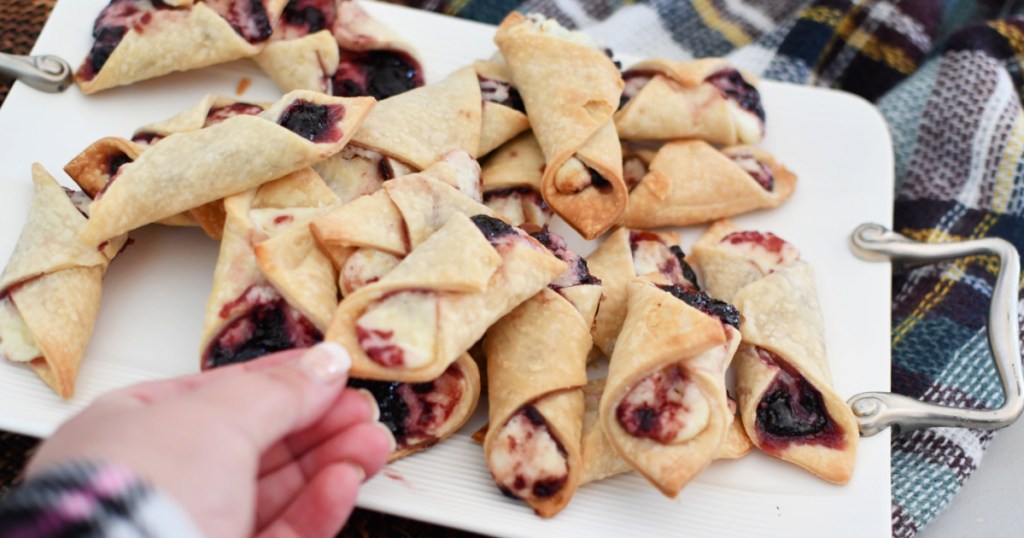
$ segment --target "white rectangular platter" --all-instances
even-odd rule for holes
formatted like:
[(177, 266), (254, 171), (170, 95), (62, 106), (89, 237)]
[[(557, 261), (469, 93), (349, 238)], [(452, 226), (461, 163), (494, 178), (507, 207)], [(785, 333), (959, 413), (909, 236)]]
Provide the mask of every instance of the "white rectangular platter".
[[(889, 432), (861, 441), (854, 478), (845, 486), (828, 485), (799, 468), (756, 453), (738, 461), (715, 462), (672, 502), (634, 475), (623, 476), (582, 487), (566, 510), (551, 520), (540, 520), (523, 505), (502, 496), (492, 483), (479, 447), (469, 437), (485, 415), (481, 412), (457, 435), (432, 449), (393, 464), (360, 492), (360, 506), (493, 535), (526, 536), (888, 536), (890, 532)], [(816, 268), (835, 386), (844, 398), (865, 390), (889, 390), (890, 266), (857, 261), (848, 247), (850, 232), (863, 221), (891, 225), (893, 178), (891, 142), (883, 119), (870, 104), (852, 95), (765, 81), (761, 88), (769, 121), (763, 145), (800, 176), (795, 195), (783, 207), (736, 218), (740, 224), (772, 231), (795, 244)], [(61, 422), (103, 392), (139, 381), (198, 371), (198, 342), (218, 248), (199, 231), (150, 227), (132, 233), (135, 241), (109, 268), (96, 332), (82, 365), (75, 398), (67, 403), (58, 398), (25, 367), (0, 363), (0, 429), (40, 436), (49, 435)], [(129, 136), (136, 127), (174, 115), (210, 93), (233, 95), (243, 77), (253, 80), (243, 97), (253, 100), (274, 100), (280, 94), (250, 61), (241, 61), (189, 73), (181, 73), (85, 98), (75, 87), (60, 95), (48, 95), (17, 84), (0, 110), (0, 261), (5, 262), (13, 250), (31, 200), (30, 164), (39, 161), (67, 186), (73, 186), (60, 169), (88, 144), (105, 135)], [(367, 10), (416, 46), (423, 56), (428, 81), (437, 81), (459, 67), (494, 53), (493, 27), (400, 7), (366, 2)], [(92, 22), (107, 0), (61, 0), (35, 46), (35, 54), (57, 54), (77, 65), (90, 48)], [(584, 254), (594, 249), (563, 225), (556, 227)], [(618, 52), (626, 67), (645, 51)], [(685, 250), (700, 233), (699, 228), (683, 231)]]

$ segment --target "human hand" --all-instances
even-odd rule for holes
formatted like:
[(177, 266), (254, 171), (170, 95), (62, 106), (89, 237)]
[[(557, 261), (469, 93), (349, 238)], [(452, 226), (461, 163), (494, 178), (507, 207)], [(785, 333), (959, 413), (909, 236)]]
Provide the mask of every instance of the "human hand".
[(306, 350), (290, 350), (252, 361), (182, 378), (144, 383), (105, 395), (60, 427), (43, 445), (28, 467), (28, 477), (69, 460), (94, 460), (124, 465), (177, 501), (206, 536), (334, 536), (351, 514), (360, 482), (380, 471), (395, 445), (390, 432), (377, 422), (378, 408), (369, 393), (344, 387), (351, 360), (342, 347), (327, 342)]

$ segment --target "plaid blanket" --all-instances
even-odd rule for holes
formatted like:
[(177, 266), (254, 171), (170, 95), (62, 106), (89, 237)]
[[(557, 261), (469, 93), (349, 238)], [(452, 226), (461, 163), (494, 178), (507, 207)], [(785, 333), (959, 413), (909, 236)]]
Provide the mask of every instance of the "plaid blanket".
[[(582, 28), (615, 51), (680, 59), (725, 55), (738, 65), (766, 78), (843, 89), (875, 102), (889, 123), (894, 145), (896, 175), (895, 230), (914, 239), (936, 243), (999, 235), (1024, 249), (1024, 126), (1019, 93), (1024, 86), (1021, 59), (1024, 52), (1024, 19), (1008, 17), (993, 0), (652, 0), (632, 2), (605, 0), (428, 0), (407, 2), (423, 8), (495, 24), (511, 9), (542, 12), (569, 27)], [(922, 268), (893, 278), (892, 390), (934, 403), (979, 408), (1001, 405), (1003, 395), (988, 350), (984, 324), (998, 265), (991, 258), (977, 257)], [(912, 537), (946, 506), (980, 462), (993, 432), (938, 428), (897, 437), (892, 441), (893, 536)]]

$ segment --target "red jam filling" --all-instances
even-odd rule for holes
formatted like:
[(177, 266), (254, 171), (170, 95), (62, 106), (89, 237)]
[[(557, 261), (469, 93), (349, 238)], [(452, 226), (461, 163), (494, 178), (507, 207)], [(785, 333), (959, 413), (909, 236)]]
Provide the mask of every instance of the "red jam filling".
[(762, 348), (757, 348), (758, 357), (767, 364), (778, 368), (778, 372), (766, 390), (756, 409), (756, 426), (763, 450), (777, 454), (793, 443), (820, 445), (841, 450), (845, 445), (845, 439), (839, 427), (829, 415), (824, 405), (821, 393), (796, 370), (787, 364), (777, 355)]
[[(568, 480), (568, 473), (540, 478), (532, 477), (528, 478), (519, 468), (515, 468), (516, 473), (510, 484), (497, 483), (497, 485), (502, 494), (513, 499), (521, 499), (520, 495), (515, 492), (527, 491), (535, 499), (549, 498), (562, 490)], [(547, 431), (559, 454), (563, 459), (567, 459), (567, 453), (557, 437), (550, 435), (550, 429), (545, 419), (532, 405), (528, 405), (511, 417), (508, 422), (513, 422), (521, 417), (536, 430)], [(516, 452), (518, 447), (514, 437), (510, 437), (507, 441), (510, 443), (509, 450)], [(527, 446), (532, 441), (535, 435), (535, 431), (526, 431)]]
[(203, 127), (208, 127), (222, 122), (232, 117), (240, 115), (257, 115), (263, 112), (263, 107), (257, 105), (246, 103), (235, 103), (227, 106), (211, 108), (208, 113)]
[(670, 366), (646, 376), (627, 393), (616, 407), (616, 418), (621, 427), (633, 437), (650, 439), (661, 444), (672, 444), (686, 424), (682, 419), (687, 411), (684, 401), (684, 395), (688, 381), (685, 375), (678, 366)]
[(644, 266), (651, 261), (640, 258), (653, 255), (657, 257), (656, 265), (657, 271), (670, 282), (677, 285), (699, 290), (696, 275), (692, 268), (685, 260), (685, 252), (677, 245), (669, 245), (655, 233), (639, 231), (630, 231), (629, 241), (638, 275), (649, 272)]
[(300, 136), (315, 143), (332, 143), (342, 138), (343, 134), (338, 124), (345, 116), (345, 107), (341, 105), (328, 105), (318, 104), (299, 99), (288, 106), (281, 115), (278, 123)]
[(784, 248), (787, 244), (786, 241), (769, 232), (749, 231), (741, 231), (729, 234), (724, 237), (721, 242), (725, 243), (736, 244), (748, 243), (757, 245), (766, 251), (772, 253), (782, 254)]
[(272, 26), (263, 0), (206, 0), (207, 6), (220, 14), (237, 33), (250, 43), (258, 43), (268, 40), (272, 34)]
[(463, 396), (463, 373), (458, 363), (454, 363), (436, 380), (423, 383), (407, 383), (350, 379), (349, 386), (365, 389), (372, 393), (380, 410), (380, 420), (392, 433), (400, 449), (432, 444), (438, 440), (437, 435), (442, 426), (450, 419), (453, 411)]
[(323, 339), (322, 333), (300, 312), (291, 306), (272, 287), (255, 285), (249, 287), (242, 295), (222, 308), (220, 314), (222, 318), (237, 317), (225, 327), (213, 341), (203, 357), (202, 366), (204, 370), (250, 360), (274, 352), (316, 344)]
[(421, 86), (424, 82), (422, 71), (417, 61), (404, 52), (385, 50), (358, 52), (342, 50), (342, 58), (332, 82), (334, 95), (347, 97), (362, 96), (371, 96), (381, 100)]
[(326, 29), (332, 29), (337, 16), (337, 0), (290, 0), (282, 13), (281, 24), (290, 39), (298, 38)]

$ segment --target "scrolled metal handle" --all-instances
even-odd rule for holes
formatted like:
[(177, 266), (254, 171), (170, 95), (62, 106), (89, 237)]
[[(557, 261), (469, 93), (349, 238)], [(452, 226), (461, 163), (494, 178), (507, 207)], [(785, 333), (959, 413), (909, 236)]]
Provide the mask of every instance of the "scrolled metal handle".
[(1000, 261), (1000, 268), (993, 291), (988, 320), (988, 342), (999, 375), (1005, 399), (1002, 407), (985, 410), (954, 408), (922, 402), (906, 396), (893, 393), (869, 392), (858, 394), (847, 400), (856, 417), (862, 435), (871, 436), (891, 426), (895, 435), (919, 429), (942, 426), (993, 430), (1005, 427), (1013, 423), (1024, 410), (1024, 378), (1021, 367), (1020, 332), (1018, 322), (1018, 284), (1020, 280), (1020, 260), (1018, 252), (1012, 244), (999, 238), (987, 238), (953, 243), (933, 244), (917, 242), (877, 224), (860, 225), (851, 236), (852, 248), (857, 256), (867, 261), (891, 261), (907, 265), (930, 263), (975, 255), (996, 255)]
[(73, 70), (68, 62), (56, 56), (51, 55), (29, 56), (14, 55), (0, 52), (0, 75), (22, 81), (28, 85), (39, 90), (52, 93), (58, 93), (63, 91), (73, 82)]

